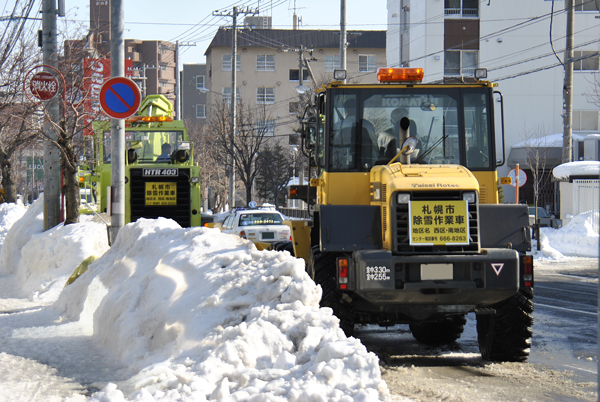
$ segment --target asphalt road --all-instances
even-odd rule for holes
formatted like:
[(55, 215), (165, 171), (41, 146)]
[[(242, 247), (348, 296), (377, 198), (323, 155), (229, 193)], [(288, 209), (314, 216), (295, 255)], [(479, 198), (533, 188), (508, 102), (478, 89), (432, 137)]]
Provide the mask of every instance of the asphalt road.
[(598, 357), (597, 339), (598, 321), (598, 260), (583, 258), (557, 262), (537, 263), (534, 303), (534, 322), (531, 355), (527, 363), (492, 363), (482, 360), (478, 349), (475, 316), (470, 314), (462, 337), (454, 344), (436, 348), (422, 346), (414, 340), (407, 326), (402, 325), (387, 329), (371, 326), (363, 328), (358, 335), (369, 350), (378, 354), (381, 362), (382, 374), (388, 385), (394, 401), (517, 401), (521, 402), (542, 401), (597, 401)]
[(577, 259), (571, 262), (543, 263), (551, 266), (553, 270), (547, 270), (545, 266), (540, 266), (536, 274), (534, 303), (535, 307), (533, 348), (530, 362), (546, 364), (558, 370), (572, 370), (577, 379), (585, 381), (596, 381), (598, 377), (598, 349), (597, 345), (598, 325), (598, 269), (597, 260), (585, 259)]

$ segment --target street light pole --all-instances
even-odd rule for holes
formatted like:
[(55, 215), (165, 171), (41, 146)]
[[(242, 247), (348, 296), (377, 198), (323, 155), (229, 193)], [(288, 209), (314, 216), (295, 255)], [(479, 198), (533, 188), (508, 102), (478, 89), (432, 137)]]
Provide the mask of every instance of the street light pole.
[(573, 87), (573, 55), (574, 39), (573, 35), (574, 23), (574, 0), (566, 0), (565, 5), (567, 13), (566, 36), (566, 44), (564, 62), (565, 71), (564, 86), (564, 119), (563, 136), (562, 159), (562, 163), (572, 162), (572, 123)]
[(231, 13), (218, 13), (217, 11), (213, 12), (213, 16), (227, 16), (233, 18), (232, 27), (232, 55), (231, 59), (232, 77), (231, 92), (230, 115), (231, 122), (230, 125), (230, 149), (228, 178), (229, 184), (228, 204), (230, 209), (235, 208), (235, 161), (233, 156), (236, 127), (236, 86), (237, 56), (237, 16), (240, 14), (254, 14), (258, 13), (258, 10), (252, 11), (248, 8), (245, 10), (239, 10), (235, 5)]
[[(125, 128), (124, 119), (117, 119), (111, 118), (111, 198), (109, 201), (111, 204), (111, 242), (114, 242), (120, 229), (124, 226), (125, 220)], [(124, 66), (125, 52), (123, 30), (124, 32), (124, 9), (123, 0), (111, 0), (110, 4), (111, 26), (111, 77), (124, 77), (125, 70)]]
[[(44, 230), (50, 229), (61, 223), (60, 192), (60, 180), (61, 176), (60, 167), (60, 149), (50, 141), (46, 141), (44, 145)], [(43, 0), (42, 5), (42, 43), (43, 63), (54, 68), (58, 67), (57, 36), (57, 24), (55, 0)], [(51, 122), (44, 122), (44, 131), (46, 136), (53, 140), (57, 140), (57, 134), (53, 125), (58, 126), (60, 118), (60, 106), (57, 97), (48, 101), (46, 108)]]

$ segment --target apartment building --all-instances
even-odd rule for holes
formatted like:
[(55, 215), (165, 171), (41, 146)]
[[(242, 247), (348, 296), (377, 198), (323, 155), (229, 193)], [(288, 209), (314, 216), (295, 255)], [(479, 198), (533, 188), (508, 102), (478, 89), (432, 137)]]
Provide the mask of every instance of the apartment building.
[[(334, 69), (339, 68), (339, 31), (327, 30), (314, 30), (248, 29), (238, 29), (238, 44), (236, 61), (237, 75), (237, 96), (243, 105), (253, 108), (257, 107), (266, 112), (263, 123), (271, 136), (290, 136), (298, 126), (296, 114), (298, 110), (299, 94), (297, 90), (300, 75), (299, 58), (302, 50), (302, 58), (308, 60), (315, 79), (318, 84), (331, 80)], [(347, 76), (349, 80), (367, 83), (376, 81), (377, 68), (386, 66), (385, 31), (348, 31), (347, 36)], [(231, 98), (232, 40), (232, 30), (220, 28), (212, 40), (205, 53), (207, 70), (206, 85), (210, 90), (207, 97), (207, 117), (210, 117), (210, 106), (216, 101), (229, 102)], [(302, 67), (303, 86), (311, 88), (315, 85), (308, 71)]]
[[(561, 162), (563, 122), (563, 106), (564, 52), (566, 45), (566, 13), (564, 0), (490, 0), (388, 0), (387, 60), (390, 66), (422, 67), (425, 71), (424, 82), (431, 82), (456, 79), (469, 80), (475, 68), (488, 68), (488, 80), (499, 83), (498, 89), (504, 95), (504, 116), (506, 139), (506, 164), (499, 169), (499, 176), (505, 176), (517, 164), (528, 169), (522, 148), (524, 140), (540, 136), (548, 149), (545, 173), (549, 177), (552, 167)], [(599, 108), (588, 98), (595, 90), (594, 79), (599, 70), (600, 28), (597, 18), (599, 13), (594, 0), (575, 0), (573, 134), (574, 160), (585, 159), (583, 141), (588, 135), (599, 133)], [(542, 206), (549, 206), (556, 213), (556, 196), (553, 185), (550, 181)], [(530, 179), (523, 188), (526, 202), (533, 203)], [(505, 199), (515, 200), (515, 193), (512, 187), (504, 185)], [(550, 138), (559, 138), (551, 143)], [(497, 149), (502, 150), (498, 142)]]
[[(163, 94), (175, 105), (176, 63), (175, 65), (176, 49), (175, 44), (166, 41), (154, 40), (125, 39), (125, 58), (132, 60), (133, 70), (132, 79), (137, 82), (143, 95), (158, 94)], [(95, 50), (94, 57), (103, 58), (110, 58), (111, 25), (110, 20), (110, 0), (90, 0), (90, 31), (85, 43)]]
[(175, 44), (166, 41), (127, 39), (125, 41), (125, 59), (132, 59), (133, 73), (132, 78), (139, 86), (143, 96), (154, 94), (161, 94), (166, 96), (173, 104), (175, 109), (175, 89), (176, 83)]
[(202, 124), (206, 123), (207, 111), (206, 73), (206, 64), (184, 64), (182, 71), (181, 91), (182, 99), (182, 119), (186, 122)]

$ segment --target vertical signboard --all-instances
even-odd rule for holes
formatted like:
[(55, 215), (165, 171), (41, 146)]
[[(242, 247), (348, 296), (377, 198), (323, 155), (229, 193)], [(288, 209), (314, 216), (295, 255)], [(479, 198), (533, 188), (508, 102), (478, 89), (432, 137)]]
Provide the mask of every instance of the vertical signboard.
[[(99, 97), (101, 88), (105, 81), (111, 78), (111, 58), (97, 59), (86, 58), (84, 61), (84, 70), (85, 74), (84, 85), (84, 92), (85, 96), (84, 107), (84, 135), (92, 135), (93, 133), (91, 124), (93, 120), (99, 118), (106, 119), (107, 117), (102, 111)], [(133, 63), (131, 59), (125, 59), (125, 77), (132, 77), (133, 73), (132, 67)]]

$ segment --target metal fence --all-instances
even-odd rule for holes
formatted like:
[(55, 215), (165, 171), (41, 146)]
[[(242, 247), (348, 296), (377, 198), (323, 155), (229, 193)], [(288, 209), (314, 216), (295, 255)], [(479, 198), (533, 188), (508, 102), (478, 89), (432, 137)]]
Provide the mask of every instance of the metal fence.
[(279, 211), (288, 217), (292, 218), (296, 218), (309, 219), (310, 217), (309, 211), (304, 209), (294, 208), (289, 208), (281, 207), (280, 206)]
[[(577, 179), (573, 180), (574, 188), (574, 208), (573, 215), (577, 215), (583, 213), (600, 209), (600, 180), (591, 180)], [(598, 214), (592, 214), (592, 221), (594, 229), (598, 234), (599, 228)]]

